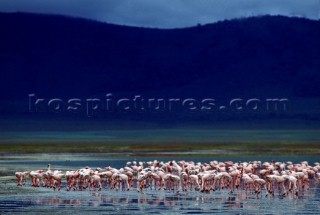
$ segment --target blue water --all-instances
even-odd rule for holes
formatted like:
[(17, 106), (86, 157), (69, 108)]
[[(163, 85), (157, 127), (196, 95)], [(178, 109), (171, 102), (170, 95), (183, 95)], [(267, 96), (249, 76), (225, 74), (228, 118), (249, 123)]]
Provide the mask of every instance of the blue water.
[[(174, 159), (178, 161), (179, 160), (192, 161), (197, 162), (208, 163), (213, 160), (222, 161), (231, 161), (235, 162), (242, 161), (256, 161), (269, 162), (273, 160), (281, 162), (285, 162), (290, 161), (294, 163), (298, 163), (304, 161), (308, 161), (312, 166), (314, 162), (320, 162), (320, 156), (273, 156), (269, 155), (269, 156), (213, 156), (178, 156), (174, 157), (170, 156), (146, 156), (142, 157), (128, 156), (128, 154), (121, 154), (123, 155), (115, 154), (102, 153), (84, 154), (79, 153), (69, 154), (60, 154), (51, 154), (45, 159), (40, 160), (31, 158), (23, 160), (18, 159), (8, 160), (4, 160), (0, 161), (0, 165), (6, 165), (10, 166), (21, 167), (21, 170), (31, 168), (45, 168), (49, 162), (53, 167), (58, 168), (64, 168), (62, 169), (70, 168), (74, 169), (78, 168), (82, 168), (86, 166), (90, 166), (91, 168), (111, 166), (115, 168), (120, 168), (126, 165), (126, 161), (151, 161), (155, 160), (162, 161), (166, 162)], [(44, 158), (47, 154), (40, 155), (35, 153), (33, 156)]]
[(283, 130), (261, 129), (257, 130), (233, 129), (225, 130), (227, 129), (204, 129), (186, 128), (180, 129), (176, 128), (174, 129), (154, 129), (150, 130), (146, 129), (114, 130), (109, 129), (92, 131), (35, 131), (37, 132), (29, 131), (0, 131), (1, 138), (0, 140), (18, 140), (22, 141), (35, 140), (41, 141), (56, 140), (104, 140), (163, 140), (200, 141), (239, 142), (273, 142), (277, 141), (294, 142), (320, 142), (319, 129), (299, 130), (292, 129), (288, 130)]
[(224, 190), (208, 194), (202, 194), (194, 191), (179, 194), (167, 191), (146, 191), (143, 195), (134, 190), (120, 192), (105, 190), (99, 192), (89, 191), (73, 191), (69, 192), (65, 191), (54, 192), (45, 188), (46, 192), (35, 195), (15, 195), (6, 197), (0, 196), (0, 212), (38, 213), (57, 212), (64, 214), (77, 213), (85, 214), (89, 213), (102, 214), (114, 213), (121, 214), (144, 214), (148, 213), (165, 214), (260, 214), (317, 214), (320, 209), (319, 203), (320, 195), (319, 187), (316, 189), (312, 189), (297, 197), (289, 196), (285, 198), (277, 196), (270, 198), (263, 196), (258, 198), (253, 194), (246, 195), (245, 192), (239, 191), (231, 195)]
[[(246, 195), (245, 191), (238, 190), (232, 194), (228, 194), (227, 190), (216, 191), (209, 194), (205, 194), (194, 191), (177, 193), (169, 191), (162, 191), (146, 190), (144, 194), (138, 193), (135, 188), (128, 191), (116, 191), (105, 188), (101, 191), (73, 191), (67, 192), (64, 187), (61, 191), (54, 191), (48, 188), (31, 188), (29, 180), (26, 187), (16, 187), (13, 180), (5, 185), (7, 189), (15, 190), (12, 194), (0, 195), (0, 213), (19, 213), (40, 214), (49, 213), (72, 214), (145, 214), (155, 213), (156, 214), (317, 214), (320, 209), (320, 187), (313, 185), (311, 189), (299, 194), (298, 198), (290, 194), (285, 198), (276, 194), (274, 197), (265, 197), (265, 190), (260, 197), (253, 194)], [(86, 166), (93, 168), (98, 167), (112, 166), (118, 168), (124, 166), (127, 161), (137, 160), (138, 161), (158, 160), (165, 161), (172, 160), (172, 157), (146, 157), (140, 158), (128, 157), (116, 157), (106, 154), (59, 154), (36, 154), (32, 155), (27, 155), (25, 160), (19, 160), (23, 155), (0, 161), (0, 165), (8, 171), (34, 169), (41, 168), (45, 169), (47, 164), (51, 163), (53, 169), (75, 169)], [(206, 156), (200, 157), (181, 156), (175, 158), (178, 160), (189, 160), (205, 162), (212, 160), (224, 161), (228, 160), (237, 161), (248, 161), (252, 160), (271, 161), (269, 160), (298, 162), (306, 160), (311, 164), (319, 160), (318, 156), (235, 156), (213, 157)]]

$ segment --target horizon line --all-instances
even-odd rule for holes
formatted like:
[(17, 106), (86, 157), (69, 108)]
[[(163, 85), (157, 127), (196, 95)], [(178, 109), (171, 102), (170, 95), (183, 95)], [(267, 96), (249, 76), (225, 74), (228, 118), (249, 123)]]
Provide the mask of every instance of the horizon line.
[(146, 29), (161, 30), (178, 30), (189, 29), (193, 28), (204, 27), (217, 24), (219, 23), (236, 21), (240, 21), (254, 18), (275, 17), (279, 17), (293, 19), (300, 19), (312, 21), (316, 22), (320, 21), (320, 17), (319, 19), (313, 19), (308, 17), (295, 15), (291, 16), (278, 14), (277, 15), (269, 14), (246, 16), (234, 18), (220, 20), (214, 21), (216, 22), (204, 23), (205, 24), (199, 23), (195, 25), (183, 27), (175, 27), (167, 28), (163, 27), (141, 26), (130, 25), (124, 24), (110, 23), (105, 21), (93, 19), (85, 17), (69, 15), (56, 13), (48, 13), (28, 12), (24, 11), (6, 12), (0, 11), (0, 14), (18, 14), (46, 16), (55, 16), (61, 18), (66, 18), (78, 20), (84, 20), (102, 24), (111, 25), (121, 27)]

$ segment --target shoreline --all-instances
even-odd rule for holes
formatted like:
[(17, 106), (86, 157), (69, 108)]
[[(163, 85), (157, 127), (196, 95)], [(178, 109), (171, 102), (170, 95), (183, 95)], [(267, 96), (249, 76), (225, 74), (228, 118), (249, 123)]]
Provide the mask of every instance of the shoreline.
[(170, 156), (170, 152), (175, 156), (184, 155), (188, 155), (192, 156), (197, 155), (241, 155), (296, 155), (320, 155), (320, 145), (318, 141), (299, 142), (293, 141), (286, 142), (282, 141), (273, 142), (275, 141), (244, 142), (236, 141), (231, 142), (187, 141), (165, 141), (161, 140), (155, 141), (123, 140), (111, 141), (107, 140), (95, 141), (18, 141), (0, 141), (0, 154), (6, 154), (11, 153), (15, 154), (32, 153), (100, 153), (121, 154), (125, 153), (129, 155), (142, 156), (154, 154), (159, 155), (165, 155)]

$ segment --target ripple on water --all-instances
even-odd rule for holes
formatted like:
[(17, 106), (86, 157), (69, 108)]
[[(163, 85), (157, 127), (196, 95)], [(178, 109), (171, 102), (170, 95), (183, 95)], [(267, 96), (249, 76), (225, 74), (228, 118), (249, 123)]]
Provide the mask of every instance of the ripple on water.
[[(14, 190), (16, 194), (0, 195), (0, 214), (11, 212), (16, 213), (27, 213), (31, 214), (35, 213), (42, 214), (58, 209), (60, 213), (68, 214), (79, 213), (86, 214), (91, 211), (97, 214), (113, 213), (116, 214), (142, 214), (146, 213), (159, 214), (215, 214), (282, 214), (317, 214), (320, 210), (320, 191), (319, 187), (308, 190), (296, 197), (290, 194), (287, 197), (279, 196), (277, 192), (274, 197), (269, 196), (265, 198), (265, 189), (259, 198), (254, 194), (250, 194), (246, 195), (245, 191), (237, 191), (231, 195), (224, 190), (212, 192), (209, 194), (204, 194), (194, 191), (182, 192), (179, 194), (167, 191), (160, 191), (148, 190), (143, 194), (137, 193), (136, 189), (128, 192), (112, 191), (105, 189), (100, 192), (78, 191), (72, 191), (68, 192), (64, 190), (54, 192), (50, 189), (41, 188), (37, 189), (31, 188), (29, 183), (27, 187), (18, 187), (12, 182), (3, 185), (9, 190)], [(92, 161), (92, 166), (101, 165), (98, 162)], [(20, 164), (13, 163), (8, 167), (20, 166)], [(119, 164), (115, 163), (115, 166), (119, 166), (124, 161), (119, 161)], [(82, 165), (82, 161), (80, 164), (75, 162), (73, 166)], [(43, 165), (43, 163), (35, 163), (35, 165)], [(298, 158), (301, 160), (305, 158)]]

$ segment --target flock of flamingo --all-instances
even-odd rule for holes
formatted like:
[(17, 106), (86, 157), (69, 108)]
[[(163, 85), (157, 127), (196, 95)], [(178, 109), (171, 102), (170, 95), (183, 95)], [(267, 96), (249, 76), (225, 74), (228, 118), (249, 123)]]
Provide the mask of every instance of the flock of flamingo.
[(279, 195), (287, 196), (290, 191), (294, 195), (298, 195), (306, 189), (318, 185), (320, 176), (320, 165), (317, 161), (313, 166), (309, 165), (307, 161), (295, 164), (291, 162), (273, 162), (275, 161), (261, 163), (260, 161), (246, 162), (236, 162), (228, 161), (224, 162), (212, 161), (208, 163), (177, 161), (162, 162), (156, 160), (148, 162), (127, 162), (125, 167), (118, 169), (110, 167), (92, 169), (88, 166), (84, 168), (72, 171), (63, 172), (59, 170), (51, 170), (50, 163), (47, 170), (40, 170), (20, 172), (15, 173), (17, 180), (17, 185), (22, 186), (26, 184), (26, 180), (29, 176), (33, 187), (39, 187), (41, 186), (60, 190), (62, 187), (62, 180), (65, 179), (65, 184), (67, 191), (72, 190), (102, 190), (103, 186), (108, 189), (123, 190), (137, 189), (140, 193), (147, 189), (162, 190), (170, 190), (178, 192), (192, 190), (209, 193), (218, 189), (228, 189), (229, 193), (233, 193), (235, 189), (241, 189), (251, 193), (262, 196), (262, 190), (265, 190), (266, 196), (271, 195), (273, 196), (278, 189)]

